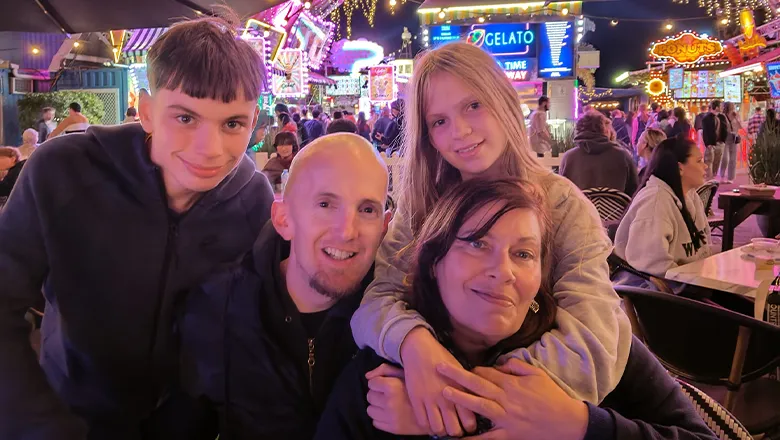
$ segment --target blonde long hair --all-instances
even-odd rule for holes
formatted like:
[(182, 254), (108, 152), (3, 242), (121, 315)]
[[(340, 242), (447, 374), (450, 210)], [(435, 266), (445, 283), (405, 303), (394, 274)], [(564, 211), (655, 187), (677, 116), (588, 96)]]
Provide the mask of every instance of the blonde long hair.
[(433, 77), (439, 73), (447, 73), (464, 82), (484, 107), (503, 124), (507, 137), (507, 148), (499, 158), (502, 168), (507, 177), (526, 177), (529, 172), (542, 174), (552, 172), (543, 168), (531, 152), (519, 99), (515, 90), (503, 71), (491, 56), (479, 48), (463, 42), (454, 42), (424, 53), (416, 60), (406, 108), (402, 150), (404, 154), (400, 184), (399, 208), (408, 216), (413, 233), (419, 232), (427, 215), (444, 192), (462, 180), (460, 172), (446, 161), (431, 144), (425, 116), (426, 110), (426, 99)]

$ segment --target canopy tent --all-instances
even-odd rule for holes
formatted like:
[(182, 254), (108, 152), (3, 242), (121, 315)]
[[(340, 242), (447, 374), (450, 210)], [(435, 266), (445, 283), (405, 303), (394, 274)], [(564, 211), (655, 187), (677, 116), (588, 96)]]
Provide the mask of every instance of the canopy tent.
[(211, 5), (217, 3), (229, 6), (241, 17), (248, 17), (266, 9), (280, 4), (284, 0), (222, 0), (218, 2), (214, 0), (17, 0), (3, 0), (3, 9), (14, 13), (0, 15), (0, 31), (36, 32), (47, 33), (77, 33), (139, 28), (166, 27), (178, 19), (187, 17), (192, 18), (211, 11)]

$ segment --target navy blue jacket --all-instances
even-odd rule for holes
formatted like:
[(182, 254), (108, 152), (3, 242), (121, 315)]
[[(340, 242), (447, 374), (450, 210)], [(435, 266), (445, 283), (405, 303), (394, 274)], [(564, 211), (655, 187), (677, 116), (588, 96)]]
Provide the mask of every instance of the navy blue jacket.
[[(200, 400), (208, 400), (218, 412), (220, 421), (220, 440), (310, 440), (333, 386), (344, 368), (358, 351), (352, 336), (350, 318), (359, 305), (364, 291), (342, 299), (328, 311), (320, 329), (310, 345), (299, 313), (287, 289), (279, 264), (289, 256), (289, 243), (279, 236), (270, 221), (257, 239), (253, 253), (246, 258), (241, 266), (215, 275), (189, 295), (183, 308), (179, 327), (181, 336), (182, 382), (186, 390)], [(373, 277), (373, 271), (369, 271), (362, 284), (365, 289)]]
[[(86, 133), (63, 136), (46, 141), (27, 162), (0, 218), (0, 421), (0, 438), (20, 440), (54, 439), (84, 439), (89, 425), (89, 439), (135, 439), (141, 436), (138, 425), (165, 401), (166, 392), (171, 388), (177, 360), (172, 323), (174, 304), (186, 292), (223, 264), (234, 263), (248, 251), (263, 224), (268, 220), (273, 196), (269, 183), (247, 157), (217, 188), (205, 194), (186, 214), (175, 216), (169, 212), (160, 173), (149, 157), (146, 135), (139, 123), (110, 127), (93, 127)], [(41, 371), (29, 342), (30, 327), (23, 319), (26, 309), (40, 298), (42, 286), (46, 302), (42, 331)]]
[[(681, 388), (643, 344), (634, 338), (625, 372), (616, 389), (606, 397), (599, 407), (588, 404), (589, 422), (584, 440), (716, 440), (717, 438), (707, 427), (683, 393)], [(318, 427), (315, 440), (378, 440), (400, 438), (374, 428), (371, 418), (366, 414), (368, 385), (364, 375), (386, 361), (367, 348), (361, 351), (355, 360), (347, 366), (335, 387)], [(407, 436), (406, 438), (428, 438)]]

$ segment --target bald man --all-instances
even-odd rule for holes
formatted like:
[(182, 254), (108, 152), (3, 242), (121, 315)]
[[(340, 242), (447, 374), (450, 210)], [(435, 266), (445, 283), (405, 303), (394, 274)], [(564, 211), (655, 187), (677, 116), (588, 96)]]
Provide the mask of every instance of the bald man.
[(390, 213), (384, 211), (388, 180), (387, 168), (370, 144), (361, 137), (353, 134), (339, 133), (318, 138), (298, 154), (291, 165), (290, 175), (282, 200), (274, 203), (270, 221), (261, 232), (252, 251), (239, 267), (215, 275), (188, 296), (179, 324), (182, 346), (182, 380), (187, 391), (218, 413), (222, 438), (233, 440), (250, 439), (311, 439), (332, 387), (343, 368), (357, 352), (350, 328), (350, 318), (359, 305), (365, 289), (373, 277), (373, 261), (390, 219)]

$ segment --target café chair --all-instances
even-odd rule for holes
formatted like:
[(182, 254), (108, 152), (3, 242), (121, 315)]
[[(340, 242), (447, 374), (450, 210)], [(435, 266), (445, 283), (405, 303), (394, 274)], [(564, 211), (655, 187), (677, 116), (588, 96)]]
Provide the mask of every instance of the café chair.
[(669, 294), (674, 294), (674, 292), (664, 279), (659, 278), (644, 272), (639, 271), (633, 267), (625, 260), (617, 255), (613, 252), (608, 256), (607, 260), (610, 270), (610, 278), (612, 281), (621, 270), (629, 273), (652, 284), (658, 291)]
[(724, 222), (723, 215), (717, 215), (713, 213), (712, 205), (719, 187), (719, 182), (716, 180), (710, 180), (697, 189), (697, 193), (703, 202), (711, 231), (719, 230), (721, 236)]
[(634, 334), (646, 344), (668, 371), (676, 377), (706, 385), (725, 388), (723, 406), (739, 420), (752, 435), (766, 434), (765, 438), (780, 439), (780, 382), (763, 377), (780, 366), (780, 328), (729, 310), (683, 297), (634, 287), (615, 286), (615, 290), (623, 299), (626, 311), (635, 317), (631, 320)]
[(603, 187), (585, 189), (581, 192), (592, 202), (600, 216), (602, 222), (618, 221), (622, 218), (625, 211), (631, 201), (631, 197), (623, 192), (616, 189)]
[(692, 404), (696, 411), (708, 426), (716, 435), (720, 440), (752, 440), (753, 438), (744, 426), (728, 411), (718, 402), (699, 389), (677, 377), (676, 379), (684, 394)]

